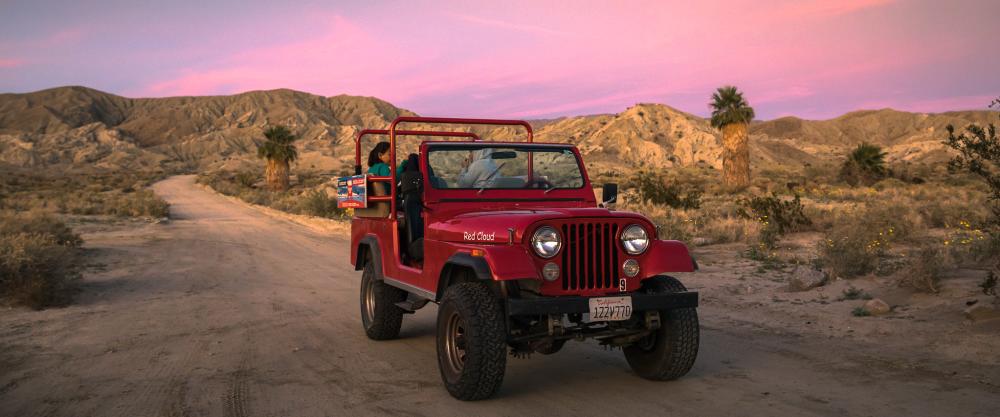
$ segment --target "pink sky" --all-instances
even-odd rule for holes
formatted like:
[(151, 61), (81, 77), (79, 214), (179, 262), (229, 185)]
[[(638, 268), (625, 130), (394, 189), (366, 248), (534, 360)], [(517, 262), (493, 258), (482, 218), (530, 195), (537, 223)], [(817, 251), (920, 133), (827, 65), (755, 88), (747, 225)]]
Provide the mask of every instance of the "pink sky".
[(62, 85), (83, 85), (132, 97), (223, 94), (262, 89), (290, 88), (327, 96), (341, 94), (376, 96), (423, 115), (538, 118), (620, 111), (638, 102), (661, 102), (703, 116), (712, 90), (727, 83), (740, 86), (763, 120), (786, 115), (825, 119), (856, 109), (886, 107), (925, 112), (983, 108), (1000, 93), (1000, 56), (997, 52), (999, 1), (806, 0), (802, 1), (733, 1), (687, 2), (645, 1), (383, 2), (300, 2), (291, 5), (274, 2), (165, 2), (145, 6), (128, 1), (78, 2), (28, 1), (0, 6), (0, 92), (24, 92)]

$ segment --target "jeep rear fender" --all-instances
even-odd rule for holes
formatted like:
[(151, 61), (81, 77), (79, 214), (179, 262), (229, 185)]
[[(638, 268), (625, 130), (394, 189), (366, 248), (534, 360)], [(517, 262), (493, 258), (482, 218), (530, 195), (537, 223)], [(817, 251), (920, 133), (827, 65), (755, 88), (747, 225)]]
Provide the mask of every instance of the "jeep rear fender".
[(351, 261), (354, 266), (355, 270), (362, 270), (365, 265), (365, 256), (370, 256), (372, 260), (375, 264), (375, 268), (384, 275), (384, 270), (382, 269), (381, 256), (381, 252), (377, 236), (371, 235), (367, 235), (360, 240), (357, 246), (353, 248), (352, 252)]
[(653, 239), (650, 246), (644, 254), (639, 257), (640, 261), (640, 275), (646, 277), (653, 276), (658, 274), (676, 272), (695, 272), (695, 264), (686, 245), (680, 241), (672, 240), (663, 240)]

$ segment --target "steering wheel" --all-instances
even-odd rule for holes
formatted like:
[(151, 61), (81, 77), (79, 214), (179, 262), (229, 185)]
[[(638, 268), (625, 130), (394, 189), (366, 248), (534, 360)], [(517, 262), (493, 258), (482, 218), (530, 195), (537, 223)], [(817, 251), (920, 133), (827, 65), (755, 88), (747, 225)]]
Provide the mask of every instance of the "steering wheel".
[(524, 188), (535, 188), (550, 189), (555, 187), (551, 182), (544, 178), (539, 177), (535, 177), (526, 183)]

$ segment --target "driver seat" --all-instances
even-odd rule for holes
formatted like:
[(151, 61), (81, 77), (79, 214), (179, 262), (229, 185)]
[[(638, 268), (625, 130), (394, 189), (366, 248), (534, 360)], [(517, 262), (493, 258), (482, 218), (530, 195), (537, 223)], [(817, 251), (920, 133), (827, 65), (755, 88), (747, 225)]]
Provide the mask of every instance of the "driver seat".
[(423, 244), (424, 226), (422, 218), (422, 200), (423, 180), (420, 171), (406, 171), (401, 175), (400, 186), (400, 193), (402, 197), (402, 201), (404, 216), (404, 227), (407, 240), (404, 249), (410, 258), (416, 261), (422, 261), (423, 257)]

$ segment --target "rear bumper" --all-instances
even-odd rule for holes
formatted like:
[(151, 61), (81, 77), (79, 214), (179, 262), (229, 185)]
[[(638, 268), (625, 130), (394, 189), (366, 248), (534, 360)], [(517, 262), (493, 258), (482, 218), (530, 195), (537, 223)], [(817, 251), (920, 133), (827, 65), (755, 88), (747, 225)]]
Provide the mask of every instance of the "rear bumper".
[[(554, 315), (580, 313), (589, 313), (589, 300), (596, 297), (569, 296), (567, 297), (552, 297), (507, 299), (507, 313), (512, 316), (527, 315)], [(621, 296), (630, 296), (632, 300), (633, 311), (667, 310), (685, 308), (698, 308), (698, 292), (682, 292), (682, 293), (660, 294), (621, 294)]]

